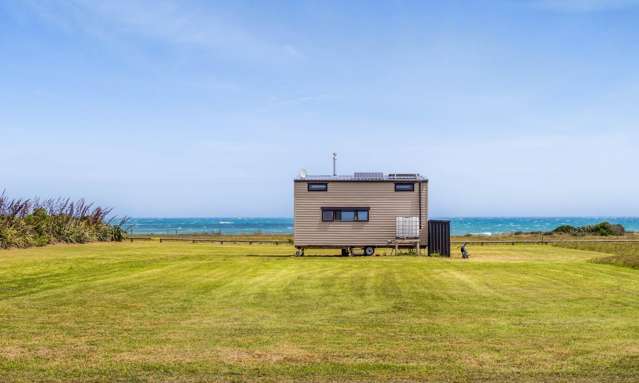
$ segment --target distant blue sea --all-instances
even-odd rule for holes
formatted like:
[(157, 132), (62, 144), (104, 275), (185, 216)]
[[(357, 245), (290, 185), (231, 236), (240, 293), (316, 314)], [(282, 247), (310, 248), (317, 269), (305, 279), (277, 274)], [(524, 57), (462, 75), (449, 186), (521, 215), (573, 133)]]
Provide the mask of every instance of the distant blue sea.
[[(211, 218), (134, 218), (130, 220), (129, 224), (135, 234), (217, 233), (226, 234), (244, 234), (257, 233), (272, 234), (293, 233), (293, 218), (281, 218), (213, 217)], [(469, 217), (439, 218), (433, 217), (433, 219), (447, 219), (451, 220), (452, 235), (476, 234), (491, 235), (503, 233), (522, 231), (549, 231), (561, 225), (567, 224), (575, 226), (580, 226), (607, 221), (624, 225), (627, 231), (639, 231), (639, 217), (506, 217)]]

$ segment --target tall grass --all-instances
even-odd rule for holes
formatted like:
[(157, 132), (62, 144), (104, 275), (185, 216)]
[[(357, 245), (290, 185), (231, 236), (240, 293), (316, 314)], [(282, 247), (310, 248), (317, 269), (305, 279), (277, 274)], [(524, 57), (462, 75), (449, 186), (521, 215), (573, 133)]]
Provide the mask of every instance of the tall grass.
[(639, 269), (639, 243), (563, 243), (559, 244), (553, 244), (558, 247), (577, 249), (580, 250), (593, 251), (610, 254), (610, 256), (600, 257), (593, 260), (594, 263), (609, 264)]
[(121, 241), (126, 236), (123, 227), (127, 218), (118, 219), (114, 217), (109, 218), (112, 209), (97, 206), (82, 199), (73, 202), (70, 198), (30, 199), (10, 199), (4, 191), (0, 194), (0, 248), (42, 246), (54, 243), (84, 243), (92, 241)]

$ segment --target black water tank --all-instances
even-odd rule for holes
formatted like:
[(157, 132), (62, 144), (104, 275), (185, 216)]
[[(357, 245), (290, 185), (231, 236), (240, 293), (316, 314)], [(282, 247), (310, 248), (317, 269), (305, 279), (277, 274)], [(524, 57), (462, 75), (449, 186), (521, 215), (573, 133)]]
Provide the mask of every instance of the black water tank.
[(450, 237), (450, 221), (444, 220), (428, 220), (428, 255), (436, 253), (442, 256), (450, 257), (451, 252)]

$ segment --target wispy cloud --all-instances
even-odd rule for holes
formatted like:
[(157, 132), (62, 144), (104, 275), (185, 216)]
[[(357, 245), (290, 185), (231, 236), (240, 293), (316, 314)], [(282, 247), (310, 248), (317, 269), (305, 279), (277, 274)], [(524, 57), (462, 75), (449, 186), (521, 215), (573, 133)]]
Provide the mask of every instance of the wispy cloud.
[(44, 1), (32, 0), (27, 3), (34, 12), (43, 19), (69, 32), (80, 32), (104, 39), (109, 40), (134, 36), (176, 46), (201, 48), (220, 55), (243, 58), (252, 58), (283, 57), (291, 59), (297, 59), (303, 56), (299, 49), (287, 42), (271, 41), (261, 33), (244, 28), (240, 20), (234, 20), (215, 14), (210, 11), (188, 6), (183, 2), (168, 0), (156, 0), (126, 1), (122, 0), (100, 1), (78, 0), (60, 0)]
[(569, 12), (582, 13), (608, 11), (620, 10), (635, 7), (639, 7), (639, 0), (536, 0), (531, 3), (537, 8), (559, 12)]

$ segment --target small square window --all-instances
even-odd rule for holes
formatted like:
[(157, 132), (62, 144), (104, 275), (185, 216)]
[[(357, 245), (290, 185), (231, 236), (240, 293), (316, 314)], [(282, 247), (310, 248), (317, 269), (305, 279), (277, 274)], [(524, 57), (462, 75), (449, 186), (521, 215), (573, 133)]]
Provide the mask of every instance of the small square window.
[(333, 221), (334, 219), (334, 211), (332, 210), (323, 210), (322, 213), (322, 221), (327, 222)]
[(414, 190), (414, 183), (395, 183), (395, 191), (398, 192), (413, 192)]
[(327, 183), (308, 183), (307, 190), (310, 191), (314, 191), (323, 192), (327, 191)]

